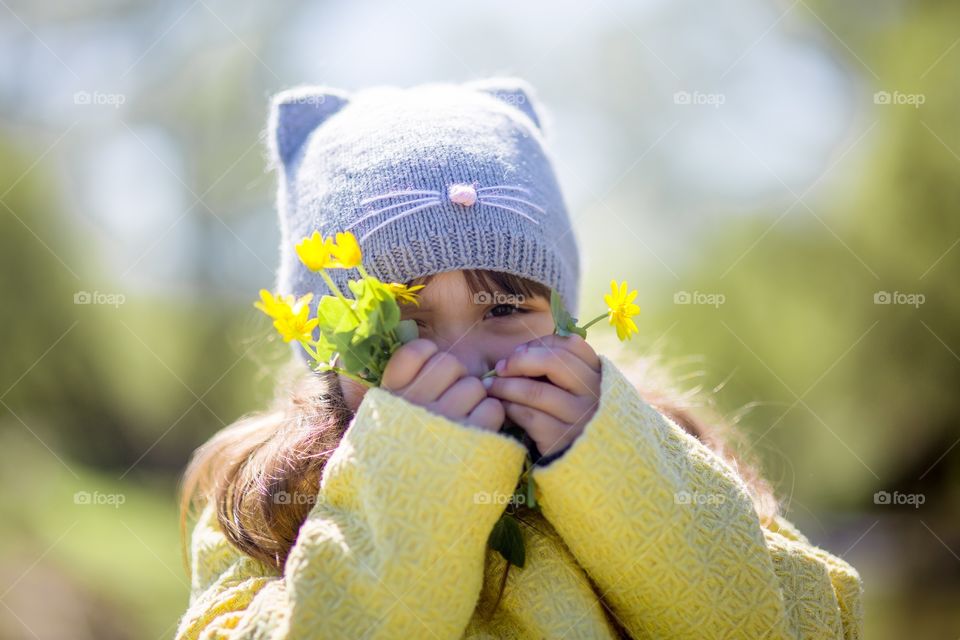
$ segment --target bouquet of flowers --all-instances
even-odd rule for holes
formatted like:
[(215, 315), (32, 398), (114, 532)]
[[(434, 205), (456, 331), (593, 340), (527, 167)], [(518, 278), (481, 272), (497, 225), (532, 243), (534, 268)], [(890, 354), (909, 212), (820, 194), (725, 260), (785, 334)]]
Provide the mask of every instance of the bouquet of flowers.
[[(418, 336), (417, 324), (412, 320), (401, 320), (398, 302), (418, 302), (416, 293), (423, 285), (408, 287), (399, 283), (384, 283), (366, 272), (361, 262), (362, 255), (355, 236), (348, 232), (325, 238), (315, 231), (312, 236), (303, 239), (294, 248), (305, 266), (323, 277), (333, 295), (325, 295), (318, 302), (315, 316), (310, 316), (311, 293), (296, 299), (291, 295), (278, 297), (265, 290), (260, 291), (261, 300), (253, 305), (273, 319), (274, 326), (285, 342), (296, 340), (313, 359), (313, 370), (320, 371), (331, 369), (368, 387), (379, 386), (386, 364), (396, 349)], [(361, 278), (347, 282), (353, 298), (347, 298), (330, 277), (327, 270), (357, 268)], [(314, 329), (319, 329), (317, 339), (313, 338)]]
[[(367, 387), (379, 386), (387, 363), (400, 346), (418, 337), (418, 330), (414, 320), (401, 320), (400, 303), (419, 304), (417, 291), (425, 285), (409, 286), (399, 283), (385, 283), (367, 273), (362, 264), (362, 253), (354, 235), (348, 231), (325, 238), (316, 230), (311, 236), (303, 238), (295, 248), (300, 259), (307, 268), (320, 274), (333, 294), (322, 296), (316, 306), (316, 314), (311, 316), (312, 293), (300, 297), (275, 295), (264, 289), (254, 306), (270, 317), (276, 330), (285, 342), (297, 341), (312, 359), (312, 368), (316, 371), (332, 370)], [(565, 310), (558, 292), (551, 289), (550, 304), (555, 326), (554, 334), (565, 336), (575, 334), (585, 338), (587, 329), (606, 317), (615, 329), (620, 340), (627, 340), (638, 330), (632, 318), (641, 311), (633, 301), (638, 291), (628, 291), (627, 283), (611, 281), (611, 293), (603, 296), (608, 310), (582, 325)], [(528, 454), (516, 491), (490, 535), (489, 547), (501, 554), (509, 565), (514, 564), (522, 568), (525, 562), (523, 539), (519, 528), (521, 507), (538, 510), (532, 476), (533, 462)], [(335, 284), (327, 270), (356, 268), (361, 278), (347, 281), (352, 298), (348, 298)], [(501, 430), (530, 447), (530, 439), (518, 425), (508, 423)], [(497, 375), (492, 369), (483, 376)]]

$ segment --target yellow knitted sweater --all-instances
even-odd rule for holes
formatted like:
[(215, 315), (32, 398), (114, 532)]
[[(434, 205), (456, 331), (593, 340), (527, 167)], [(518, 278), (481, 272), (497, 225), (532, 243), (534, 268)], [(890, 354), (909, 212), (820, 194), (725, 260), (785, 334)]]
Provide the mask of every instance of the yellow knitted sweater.
[(505, 564), (500, 555), (487, 549), (488, 535), (517, 484), (526, 449), (510, 437), (453, 422), (378, 387), (367, 391), (354, 419), (326, 467), (318, 495), (281, 574), (234, 549), (225, 539), (208, 504), (195, 526), (192, 538), (192, 586), (188, 610), (180, 620), (177, 638), (289, 640), (311, 638), (615, 638), (624, 632), (633, 638), (848, 638), (862, 637), (861, 581), (857, 571), (844, 561), (813, 545), (783, 517), (770, 527), (761, 526), (742, 478), (713, 452), (645, 402), (612, 361), (601, 354), (601, 396), (596, 412), (574, 444), (558, 459), (533, 471), (542, 512), (522, 528), (527, 554), (525, 568), (511, 567), (501, 602), (491, 614)]

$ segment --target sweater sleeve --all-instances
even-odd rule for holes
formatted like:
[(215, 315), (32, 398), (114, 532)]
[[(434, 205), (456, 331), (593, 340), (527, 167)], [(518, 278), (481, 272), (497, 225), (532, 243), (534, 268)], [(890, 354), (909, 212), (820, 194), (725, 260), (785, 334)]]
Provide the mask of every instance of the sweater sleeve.
[(542, 511), (598, 587), (598, 592), (633, 638), (723, 638), (856, 639), (862, 636), (861, 583), (858, 573), (848, 563), (814, 546), (783, 517), (765, 528), (760, 523), (745, 483), (726, 462), (678, 425), (649, 405), (610, 360), (601, 354), (601, 395), (596, 412), (580, 435), (560, 458), (533, 471)]
[(304, 638), (460, 637), (474, 610), (482, 585), (488, 536), (506, 504), (493, 496), (513, 494), (526, 451), (519, 442), (499, 434), (454, 422), (382, 389), (373, 387), (366, 393), (356, 415), (325, 468), (316, 501), (301, 528), (281, 575), (229, 546), (207, 508), (193, 532), (193, 582), (189, 608), (180, 621), (177, 639), (290, 640)]

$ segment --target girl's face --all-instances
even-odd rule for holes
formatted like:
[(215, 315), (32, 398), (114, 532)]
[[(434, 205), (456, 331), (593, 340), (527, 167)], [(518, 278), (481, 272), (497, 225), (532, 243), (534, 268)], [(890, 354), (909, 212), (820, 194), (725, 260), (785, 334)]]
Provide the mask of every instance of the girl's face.
[(554, 324), (548, 299), (538, 296), (532, 298), (499, 291), (485, 291), (475, 294), (470, 289), (461, 270), (435, 274), (423, 289), (419, 290), (420, 305), (401, 304), (401, 318), (416, 320), (420, 337), (434, 341), (442, 351), (446, 351), (457, 357), (466, 367), (470, 375), (479, 377), (492, 368), (499, 359), (507, 357), (518, 345), (553, 333)]
[[(434, 341), (441, 350), (451, 353), (465, 365), (470, 375), (479, 377), (494, 367), (497, 361), (508, 356), (518, 345), (553, 333), (554, 325), (548, 299), (542, 296), (529, 297), (512, 295), (494, 290), (473, 294), (462, 271), (457, 270), (435, 274), (424, 288), (417, 291), (421, 304), (401, 304), (401, 319), (413, 319), (417, 323), (420, 337)], [(341, 376), (340, 380), (346, 402), (352, 411), (356, 411), (362, 399), (363, 391), (361, 385)]]

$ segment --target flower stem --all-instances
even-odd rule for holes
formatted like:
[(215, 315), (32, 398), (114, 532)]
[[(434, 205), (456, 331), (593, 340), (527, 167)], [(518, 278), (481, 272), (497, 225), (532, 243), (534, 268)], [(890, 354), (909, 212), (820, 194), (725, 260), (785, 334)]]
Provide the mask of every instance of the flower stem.
[(300, 341), (301, 346), (307, 351), (308, 355), (312, 356), (315, 360), (319, 362), (320, 358), (318, 353), (314, 347), (308, 342), (304, 341)]
[(585, 330), (597, 322), (609, 316), (609, 312), (606, 312), (589, 321), (587, 324), (581, 326), (581, 329)]
[(356, 312), (351, 303), (343, 294), (326, 271), (325, 269), (319, 271), (319, 272), (332, 292), (346, 305), (358, 323), (362, 323), (362, 320)]

